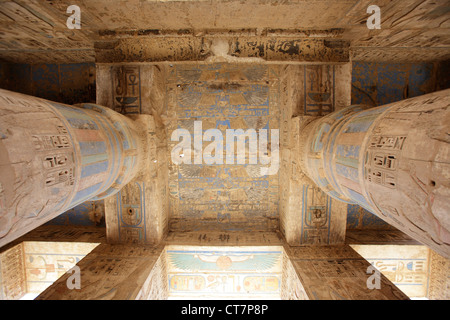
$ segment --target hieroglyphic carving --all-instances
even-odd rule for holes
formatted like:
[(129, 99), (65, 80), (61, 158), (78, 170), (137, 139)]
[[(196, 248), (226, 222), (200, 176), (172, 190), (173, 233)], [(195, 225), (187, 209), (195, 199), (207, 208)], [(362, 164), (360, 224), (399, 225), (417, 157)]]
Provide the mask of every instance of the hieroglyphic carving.
[(425, 297), (429, 281), (428, 277), (430, 273), (429, 249), (422, 245), (391, 245), (352, 245), (352, 248), (362, 256), (389, 280), (393, 283), (409, 297), (421, 298)]
[(405, 140), (406, 140), (406, 136), (372, 136), (371, 139), (366, 157), (364, 169), (365, 175), (365, 179), (371, 182), (395, 189), (396, 183), (396, 176), (397, 162)]
[(332, 65), (319, 65), (315, 66), (304, 66), (304, 115), (322, 116), (334, 111), (334, 103), (335, 99), (334, 95), (335, 89), (335, 67)]
[(246, 233), (238, 232), (204, 232), (199, 231), (195, 232), (169, 232), (169, 233), (165, 240), (166, 244), (198, 245), (231, 246), (240, 246), (261, 245), (274, 246), (282, 244), (282, 240), (278, 234), (274, 232), (244, 232)]
[(241, 297), (249, 294), (264, 297), (276, 297), (280, 295), (282, 255), (281, 247), (246, 247), (234, 248), (204, 247), (171, 246), (167, 247), (169, 296), (178, 297), (212, 295), (223, 298), (228, 297)]
[[(203, 130), (214, 128), (220, 130), (224, 137), (226, 129), (278, 129), (278, 103), (279, 95), (277, 85), (277, 67), (261, 65), (242, 66), (238, 65), (214, 64), (215, 65), (177, 66), (169, 70), (168, 83), (168, 104), (170, 120), (168, 127), (169, 133), (178, 128), (186, 129), (193, 133), (195, 119), (201, 119)], [(247, 160), (246, 165), (227, 164), (194, 164), (170, 165), (169, 180), (169, 189), (171, 213), (170, 230), (192, 230), (194, 226), (194, 219), (202, 218), (202, 225), (215, 230), (238, 230), (249, 226), (257, 230), (275, 230), (278, 213), (278, 175), (259, 176), (260, 165), (249, 164)], [(173, 148), (178, 142), (169, 142), (169, 149)], [(204, 142), (203, 147), (208, 146)]]
[(285, 252), (283, 252), (282, 273), (282, 281), (280, 293), (281, 300), (308, 300), (308, 297), (298, 276), (292, 263), (288, 257)]
[(450, 259), (446, 259), (430, 249), (430, 273), (429, 277), (427, 297), (431, 300), (450, 300)]
[(16, 300), (21, 298), (25, 294), (27, 290), (25, 272), (25, 264), (23, 258), (24, 256), (22, 243), (15, 246), (5, 251), (0, 254), (0, 299), (9, 300)]
[(301, 244), (323, 244), (329, 242), (329, 229), (331, 210), (331, 198), (328, 196), (317, 187), (309, 185), (303, 185), (303, 196), (302, 203), (303, 207), (302, 222), (302, 235)]
[(59, 134), (49, 135), (32, 135), (31, 137), (36, 151), (41, 151), (46, 153), (42, 156), (42, 163), (45, 174), (44, 187), (50, 187), (62, 183), (65, 185), (70, 186), (74, 184), (74, 169), (73, 152), (68, 151), (64, 153), (58, 150), (62, 150), (72, 148), (70, 136), (69, 136), (66, 128), (62, 125), (58, 125), (55, 130)]
[(132, 114), (137, 114), (141, 113), (141, 83), (140, 66), (119, 66), (114, 68), (113, 81), (112, 85), (113, 87), (113, 110), (125, 115)]
[(369, 299), (380, 300), (391, 299), (408, 299), (408, 297), (383, 275), (381, 273), (380, 284), (380, 289), (376, 290), (370, 290), (367, 286), (367, 280), (368, 278), (367, 269), (371, 264), (363, 258), (354, 250), (348, 246), (343, 245), (341, 246), (314, 246), (288, 247), (286, 251), (296, 271), (309, 299), (319, 300), (326, 299), (339, 300), (348, 299), (352, 300)]
[(164, 249), (156, 262), (142, 288), (138, 295), (137, 294), (136, 300), (165, 300), (168, 298), (169, 288), (168, 290), (167, 271), (167, 262), (165, 250)]
[[(349, 68), (344, 66), (321, 65), (323, 66), (288, 66), (283, 70), (280, 82), (280, 99), (284, 103), (280, 106), (281, 128), (281, 154), (280, 181), (284, 181), (279, 188), (280, 206), (280, 230), (285, 234), (287, 242), (292, 245), (305, 244), (343, 243), (345, 230), (345, 208), (333, 206), (333, 213), (330, 209), (333, 201), (319, 189), (315, 187), (313, 182), (303, 173), (300, 155), (305, 143), (300, 137), (301, 130), (319, 116), (325, 115), (335, 110), (347, 106), (350, 91), (346, 89), (344, 82), (345, 77), (335, 79), (335, 71), (347, 76)], [(333, 219), (329, 218), (332, 213)]]
[(69, 275), (64, 275), (37, 297), (37, 300), (54, 300), (58, 299), (69, 300), (110, 300), (108, 299), (132, 300), (139, 296), (139, 293), (152, 270), (162, 251), (162, 247), (156, 247), (133, 245), (135, 246), (101, 244), (77, 264), (81, 268), (82, 279), (81, 290), (71, 290), (67, 288), (66, 282)]
[(45, 241), (68, 242), (78, 242), (101, 243), (106, 243), (106, 232), (105, 228), (102, 228), (90, 226), (57, 225), (50, 225), (44, 224), (29, 232), (11, 243), (11, 245), (17, 244), (26, 241)]
[(145, 184), (143, 183), (133, 182), (128, 184), (116, 195), (117, 201), (117, 212), (119, 224), (119, 241), (123, 243), (145, 243), (146, 238), (145, 225), (146, 221), (145, 206)]
[[(74, 178), (74, 147), (71, 141), (72, 140), (62, 116), (48, 103), (43, 100), (7, 91), (3, 91), (2, 108), (9, 116), (0, 117), (1, 125), (5, 129), (2, 134), (3, 155), (9, 154), (0, 177), (2, 193), (0, 199), (4, 198), (2, 210), (3, 221), (0, 225), (0, 235), (11, 238), (32, 221), (24, 218), (34, 217), (41, 219), (53, 213), (49, 208), (57, 211), (63, 205), (65, 200), (73, 190)], [(6, 190), (14, 190), (14, 195), (8, 199)], [(34, 199), (33, 192), (40, 193), (41, 199)], [(27, 183), (31, 180), (36, 181), (35, 185)], [(36, 117), (40, 119), (37, 126)], [(45, 203), (42, 199), (48, 199)]]
[(349, 244), (396, 244), (394, 243), (403, 244), (418, 244), (420, 243), (413, 239), (411, 237), (400, 231), (392, 228), (392, 230), (366, 229), (361, 230), (353, 229), (347, 229), (346, 234), (346, 243)]
[(23, 241), (25, 262), (25, 268), (28, 293), (40, 293), (44, 290), (64, 274), (96, 247), (98, 243), (59, 242), (38, 241)]

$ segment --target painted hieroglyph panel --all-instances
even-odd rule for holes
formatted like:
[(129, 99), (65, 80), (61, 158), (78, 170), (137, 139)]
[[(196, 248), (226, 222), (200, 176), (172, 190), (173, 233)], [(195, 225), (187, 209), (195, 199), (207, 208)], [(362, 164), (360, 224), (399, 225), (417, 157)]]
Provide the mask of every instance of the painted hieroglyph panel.
[(97, 246), (98, 243), (59, 242), (40, 242), (24, 241), (25, 270), (28, 293), (41, 293), (69, 270)]
[(274, 299), (280, 299), (282, 264), (282, 247), (211, 247), (179, 246), (167, 246), (166, 252), (168, 267), (168, 277), (169, 297), (177, 299), (182, 297), (197, 298), (226, 298), (253, 299), (257, 298)]
[[(245, 164), (237, 164), (237, 159), (230, 163), (226, 158), (225, 152), (232, 147), (226, 136), (227, 129), (256, 130), (266, 129), (269, 133), (268, 140), (271, 144), (271, 129), (279, 129), (279, 105), (278, 70), (277, 66), (255, 65), (211, 64), (213, 65), (185, 65), (175, 66), (169, 70), (167, 90), (169, 123), (168, 128), (169, 138), (175, 129), (186, 129), (191, 133), (191, 143), (194, 139), (195, 121), (201, 121), (201, 134), (210, 129), (215, 129), (221, 132), (224, 139), (222, 147), (224, 155), (222, 164), (207, 164), (203, 161), (197, 165), (192, 158), (191, 164), (183, 163), (179, 165), (171, 163), (169, 177), (170, 206), (171, 216), (170, 229), (187, 231), (196, 228), (194, 221), (202, 220), (202, 226), (211, 230), (273, 230), (277, 229), (278, 213), (278, 173), (263, 176), (259, 175), (262, 164), (259, 159), (256, 164), (250, 162), (250, 152), (246, 152)], [(173, 150), (178, 145), (179, 141), (169, 141), (169, 150)], [(191, 153), (204, 151), (211, 143), (204, 141), (201, 150), (195, 150)], [(268, 155), (276, 149), (268, 145)]]
[(418, 245), (351, 245), (351, 247), (367, 260), (402, 291), (411, 298), (421, 298), (427, 296), (428, 280), (430, 271), (429, 268), (429, 250), (426, 246)]

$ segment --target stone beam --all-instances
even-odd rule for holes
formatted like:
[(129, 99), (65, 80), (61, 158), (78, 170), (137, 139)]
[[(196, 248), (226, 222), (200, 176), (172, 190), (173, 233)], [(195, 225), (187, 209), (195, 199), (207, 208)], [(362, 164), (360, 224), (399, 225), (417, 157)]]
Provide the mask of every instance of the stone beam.
[(361, 229), (362, 230), (352, 229), (347, 229), (345, 243), (350, 245), (355, 244), (384, 244), (407, 245), (419, 245), (420, 243), (401, 231), (397, 230)]
[(167, 285), (165, 271), (165, 260), (162, 247), (136, 246), (101, 244), (78, 263), (80, 280), (80, 288), (69, 288), (67, 283), (74, 283), (70, 277), (76, 275), (72, 273), (66, 273), (36, 298), (36, 300), (149, 300), (161, 300), (167, 298)]
[(209, 63), (213, 62), (252, 63), (303, 64), (313, 63), (318, 64), (326, 64), (345, 63), (349, 62), (349, 42), (338, 39), (298, 37), (276, 36), (265, 36), (237, 35), (204, 36), (185, 35), (157, 37), (153, 36), (146, 36), (97, 41), (95, 45), (96, 63), (143, 62), (155, 63), (166, 62), (176, 63), (199, 62)]
[[(350, 247), (347, 245), (337, 245), (333, 246), (315, 246), (285, 247), (286, 252), (297, 274), (302, 286), (307, 299), (314, 300), (409, 300), (409, 298), (381, 273), (375, 274), (371, 268), (371, 264)], [(378, 286), (375, 278), (378, 274), (379, 279)]]

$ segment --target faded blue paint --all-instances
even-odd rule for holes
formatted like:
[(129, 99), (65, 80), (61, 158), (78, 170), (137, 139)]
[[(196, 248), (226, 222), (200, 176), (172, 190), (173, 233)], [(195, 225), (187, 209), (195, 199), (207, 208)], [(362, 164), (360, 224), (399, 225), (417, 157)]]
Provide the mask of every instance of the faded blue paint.
[(82, 156), (106, 153), (107, 149), (107, 147), (104, 141), (87, 141), (85, 142), (79, 142), (80, 149), (81, 153)]
[(345, 187), (351, 198), (361, 206), (366, 209), (366, 210), (371, 211), (370, 206), (367, 202), (365, 198), (359, 193), (353, 190), (346, 187)]
[(101, 173), (107, 171), (109, 163), (108, 161), (105, 161), (101, 162), (88, 165), (82, 167), (81, 174), (81, 178), (85, 178), (85, 177)]
[(347, 213), (347, 229), (391, 229), (394, 228), (377, 216), (369, 211), (359, 206), (359, 205), (354, 204), (352, 205), (348, 205)]
[(101, 222), (96, 223), (92, 220), (89, 213), (97, 207), (101, 207), (103, 210), (103, 204), (99, 202), (93, 201), (87, 201), (80, 204), (56, 217), (50, 221), (45, 224), (48, 225), (72, 225), (87, 226), (91, 226), (106, 227), (104, 218), (99, 221)]
[(357, 159), (359, 158), (360, 146), (358, 145), (337, 145), (336, 151), (336, 155), (340, 156), (340, 157)]
[(98, 127), (96, 123), (91, 120), (78, 118), (67, 118), (67, 120), (73, 128), (79, 129), (83, 129), (98, 130)]
[(379, 63), (353, 62), (352, 67), (352, 104), (382, 105), (425, 94), (436, 90), (432, 80), (434, 76), (434, 63), (399, 63), (395, 64), (387, 63)]
[[(434, 67), (433, 63), (394, 64), (386, 63), (358, 62), (353, 62), (352, 67), (352, 104), (380, 105), (392, 103), (400, 100), (425, 94), (434, 91), (433, 78)], [(348, 205), (348, 227), (351, 228), (357, 223), (353, 218), (355, 209), (360, 207), (356, 205)], [(379, 224), (387, 225), (384, 221), (362, 208), (362, 210), (368, 214), (364, 216), (363, 221), (367, 216), (376, 217)], [(363, 222), (364, 226), (369, 222)]]
[(49, 64), (45, 65), (38, 65), (32, 66), (31, 71), (31, 81), (36, 84), (35, 93), (38, 97), (45, 97), (50, 100), (58, 100), (60, 95), (58, 89), (60, 86), (60, 81), (59, 74), (58, 65), (54, 64)]
[(413, 64), (409, 70), (408, 83), (408, 98), (422, 95), (427, 93), (423, 88), (426, 83), (432, 78), (433, 68), (433, 64)]
[(77, 205), (90, 198), (92, 198), (92, 195), (96, 194), (100, 189), (103, 184), (103, 182), (101, 182), (81, 190), (77, 192), (71, 202), (70, 206), (74, 206)]
[(82, 165), (86, 165), (92, 163), (99, 162), (104, 160), (108, 160), (108, 154), (104, 153), (105, 154), (96, 154), (87, 156), (83, 156), (81, 159), (81, 163)]
[(346, 124), (344, 131), (346, 133), (352, 133), (367, 132), (367, 131), (373, 123), (373, 122), (379, 115), (377, 114), (375, 115), (370, 115), (363, 117), (353, 118), (355, 119), (350, 120), (350, 122)]
[(123, 139), (122, 144), (124, 150), (126, 150), (130, 149), (130, 147), (129, 142), (133, 144), (133, 141), (129, 139), (125, 131), (121, 124), (118, 122), (114, 122), (114, 126), (116, 130), (120, 132), (123, 136), (123, 137), (127, 137), (126, 139)]
[(323, 136), (324, 134), (329, 132), (330, 128), (330, 125), (326, 123), (322, 124), (321, 124), (319, 129), (315, 131), (316, 133), (313, 141), (312, 142), (312, 151), (315, 152), (321, 152), (319, 151), (323, 150)]
[(336, 166), (336, 173), (359, 184), (357, 166), (355, 167), (351, 167), (337, 163)]
[[(110, 172), (106, 181), (106, 185), (111, 185), (114, 178), (118, 176), (119, 171), (120, 163), (122, 159), (122, 156), (120, 148), (116, 148), (119, 144), (118, 139), (110, 125), (106, 120), (100, 117), (97, 119), (99, 124), (106, 134), (108, 132), (107, 137), (110, 145), (112, 149), (110, 153), (111, 153), (111, 157), (110, 162), (112, 165)], [(92, 108), (94, 106), (90, 105), (92, 106), (87, 106)], [(118, 160), (115, 159), (117, 155)], [(108, 109), (105, 109), (105, 113), (106, 111)], [(104, 192), (104, 190), (101, 191)], [(114, 137), (114, 142), (113, 140)]]
[(377, 64), (376, 71), (378, 76), (377, 83), (377, 103), (381, 105), (405, 99), (404, 94), (407, 84), (408, 73), (409, 65), (405, 64)]
[(357, 169), (358, 167), (358, 163), (359, 163), (358, 159), (343, 157), (337, 156), (336, 155), (335, 160), (337, 164), (341, 164), (345, 166), (350, 167)]

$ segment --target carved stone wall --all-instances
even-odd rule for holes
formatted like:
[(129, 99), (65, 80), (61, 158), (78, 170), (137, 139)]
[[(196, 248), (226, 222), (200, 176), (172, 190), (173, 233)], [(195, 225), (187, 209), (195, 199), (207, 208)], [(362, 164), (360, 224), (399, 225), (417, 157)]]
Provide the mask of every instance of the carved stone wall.
[(283, 249), (282, 280), (280, 296), (282, 300), (308, 300), (308, 297), (302, 284), (299, 278), (291, 261)]
[(304, 142), (300, 139), (299, 134), (302, 128), (308, 123), (309, 119), (325, 115), (349, 105), (351, 97), (350, 92), (351, 64), (343, 65), (289, 66), (283, 68), (280, 84), (281, 113), (280, 134), (281, 165), (280, 172), (280, 189), (279, 193), (280, 203), (280, 228), (290, 245), (344, 243), (347, 208), (346, 204), (341, 203), (328, 196), (315, 185), (302, 171), (300, 156)]
[(144, 128), (145, 134), (141, 137), (146, 145), (143, 162), (145, 167), (140, 174), (113, 197), (105, 199), (105, 217), (107, 226), (108, 242), (113, 243), (123, 243), (154, 244), (160, 241), (167, 232), (168, 228), (168, 163), (166, 131), (164, 122), (167, 117), (165, 90), (165, 73), (163, 67), (152, 65), (108, 65), (98, 64), (97, 69), (97, 102), (133, 119)]
[(141, 290), (137, 296), (135, 300), (167, 300), (169, 295), (169, 291), (167, 277), (168, 277), (167, 270), (166, 250), (163, 250), (151, 271)]
[(98, 245), (98, 243), (55, 242), (34, 241), (23, 241), (24, 258), (25, 262), (24, 269), (26, 275), (27, 289), (27, 293), (41, 293), (54, 282), (62, 276), (82, 259)]
[(27, 293), (27, 287), (25, 271), (25, 266), (23, 244), (18, 244), (7, 250), (0, 253), (0, 300), (17, 300)]
[(430, 249), (430, 272), (427, 297), (432, 300), (450, 300), (450, 259), (446, 259)]

